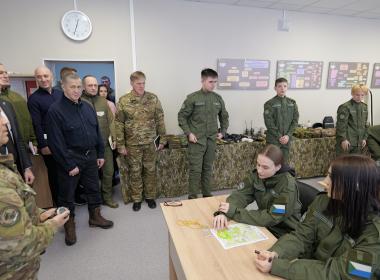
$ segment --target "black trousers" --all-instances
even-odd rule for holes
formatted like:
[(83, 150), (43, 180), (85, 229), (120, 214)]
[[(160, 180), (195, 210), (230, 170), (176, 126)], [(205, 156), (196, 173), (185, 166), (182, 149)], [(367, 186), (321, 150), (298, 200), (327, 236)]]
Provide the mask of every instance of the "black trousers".
[(47, 169), (48, 173), (49, 186), (50, 188), (52, 198), (54, 205), (57, 205), (57, 191), (58, 187), (57, 168), (57, 164), (52, 155), (42, 155), (44, 160), (45, 165)]
[(99, 182), (96, 150), (92, 150), (80, 152), (69, 150), (69, 154), (73, 157), (80, 171), (78, 175), (74, 176), (70, 176), (69, 173), (60, 166), (57, 170), (58, 176), (58, 206), (63, 206), (68, 208), (73, 216), (74, 215), (75, 205), (74, 206), (75, 191), (79, 183), (84, 186), (84, 193), (87, 199), (89, 210), (99, 207), (102, 202)]

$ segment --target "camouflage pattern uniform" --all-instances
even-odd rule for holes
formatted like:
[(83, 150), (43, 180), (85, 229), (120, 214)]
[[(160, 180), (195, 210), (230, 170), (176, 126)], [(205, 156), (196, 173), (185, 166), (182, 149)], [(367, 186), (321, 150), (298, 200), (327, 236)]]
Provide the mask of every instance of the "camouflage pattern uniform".
[[(362, 102), (358, 103), (351, 99), (351, 100), (339, 106), (337, 113), (336, 134), (336, 151), (337, 155), (348, 153), (362, 153), (362, 141), (367, 139), (368, 135), (368, 124), (367, 120), (368, 116), (367, 104)], [(344, 140), (348, 140), (350, 142), (350, 146), (348, 152), (346, 152), (342, 149), (341, 144)]]
[(100, 131), (103, 139), (103, 143), (105, 148), (104, 157), (105, 162), (102, 168), (103, 175), (102, 177), (101, 186), (102, 196), (104, 201), (112, 201), (112, 179), (114, 171), (113, 151), (112, 150), (109, 141), (109, 137), (111, 136), (113, 142), (116, 139), (115, 132), (114, 116), (108, 106), (106, 99), (98, 95), (92, 96), (86, 93), (83, 93), (81, 99), (89, 103), (93, 107), (96, 112)]
[(216, 138), (218, 131), (218, 117), (220, 122), (221, 132), (224, 136), (226, 132), (229, 124), (229, 120), (228, 112), (226, 111), (224, 102), (221, 96), (214, 92), (204, 92), (202, 89), (187, 96), (178, 114), (178, 123), (186, 135), (193, 133), (197, 139), (197, 143), (189, 143), (188, 151), (189, 161), (189, 198), (196, 198), (199, 191), (199, 187), (201, 186), (203, 197), (211, 196), (212, 181), (212, 168), (215, 157), (216, 143)]
[(15, 279), (22, 280), (37, 279), (37, 275), (40, 264), (40, 254), (45, 250), (52, 240), (55, 233), (58, 229), (51, 219), (41, 224), (39, 217), (44, 210), (37, 208), (34, 197), (36, 195), (35, 191), (25, 184), (13, 163), (13, 158), (11, 154), (6, 156), (0, 156), (0, 279)]
[[(285, 96), (284, 97), (276, 96), (264, 103), (264, 119), (267, 130), (266, 136), (266, 140), (268, 144), (273, 144), (277, 146), (282, 150), (285, 159), (287, 162), (288, 158), (290, 145), (294, 131), (298, 124), (299, 114), (297, 105), (295, 100), (292, 99)], [(289, 136), (289, 141), (285, 146), (279, 142), (279, 138), (286, 135)]]
[[(166, 133), (164, 121), (164, 113), (160, 101), (156, 95), (146, 91), (141, 97), (132, 91), (120, 98), (117, 104), (117, 111), (115, 120), (116, 132), (116, 140), (118, 149), (127, 148), (127, 157), (122, 156), (119, 160), (120, 164), (121, 182), (126, 181), (122, 177), (127, 175), (123, 173), (128, 169), (128, 185), (130, 189), (131, 198), (133, 202), (142, 202), (143, 196), (147, 199), (155, 199), (157, 194), (156, 165), (156, 153), (155, 146), (153, 142), (157, 135), (164, 136)], [(128, 196), (127, 185), (121, 184), (124, 202), (129, 202)], [(160, 143), (165, 144), (165, 140), (161, 139)], [(126, 160), (127, 168), (122, 162)]]
[[(336, 219), (325, 215), (325, 211), (330, 200), (325, 193), (317, 196), (313, 202), (309, 207), (303, 222), (299, 223), (295, 231), (281, 237), (270, 250), (278, 253), (279, 257), (274, 259), (271, 271), (271, 274), (287, 279), (307, 279), (311, 280), (332, 279), (341, 279), (348, 280), (369, 279), (373, 280), (380, 279), (373, 274), (379, 274), (380, 268), (380, 242), (379, 238), (380, 230), (380, 218), (377, 213), (373, 212), (368, 215), (363, 232), (355, 240), (348, 235), (343, 233), (340, 228), (336, 223)], [(359, 277), (353, 275), (352, 262), (361, 264), (370, 268), (371, 275)], [(308, 256), (309, 259), (303, 258), (299, 256)]]

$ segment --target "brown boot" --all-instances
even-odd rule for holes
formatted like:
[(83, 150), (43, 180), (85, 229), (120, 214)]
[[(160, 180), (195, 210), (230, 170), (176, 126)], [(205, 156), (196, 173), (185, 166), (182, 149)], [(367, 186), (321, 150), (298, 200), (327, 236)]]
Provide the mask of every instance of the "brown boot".
[(100, 211), (100, 207), (98, 207), (94, 209), (90, 209), (89, 212), (90, 217), (89, 218), (89, 226), (92, 227), (99, 227), (105, 229), (107, 229), (113, 227), (113, 222), (109, 220), (104, 219), (101, 214)]
[(64, 227), (65, 231), (65, 242), (67, 246), (69, 246), (74, 245), (77, 241), (74, 217), (70, 215), (69, 220), (65, 223)]

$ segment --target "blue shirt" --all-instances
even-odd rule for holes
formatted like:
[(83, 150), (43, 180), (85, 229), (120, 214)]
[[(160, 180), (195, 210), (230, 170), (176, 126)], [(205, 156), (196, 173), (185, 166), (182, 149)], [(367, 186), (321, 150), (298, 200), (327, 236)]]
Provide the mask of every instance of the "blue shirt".
[(80, 100), (76, 103), (72, 101), (63, 95), (63, 97), (57, 102), (51, 105), (48, 112), (47, 117), (48, 144), (55, 160), (68, 172), (78, 166), (72, 154), (75, 153), (83, 154), (88, 150), (96, 150), (97, 154), (97, 158), (104, 158), (104, 146), (97, 119), (97, 115), (91, 105)]
[(57, 101), (60, 100), (63, 95), (63, 92), (59, 90), (53, 88), (51, 94), (46, 90), (42, 88), (38, 88), (28, 99), (28, 107), (32, 120), (35, 133), (37, 138), (38, 148), (43, 148), (48, 146), (47, 141), (47, 113), (51, 105)]

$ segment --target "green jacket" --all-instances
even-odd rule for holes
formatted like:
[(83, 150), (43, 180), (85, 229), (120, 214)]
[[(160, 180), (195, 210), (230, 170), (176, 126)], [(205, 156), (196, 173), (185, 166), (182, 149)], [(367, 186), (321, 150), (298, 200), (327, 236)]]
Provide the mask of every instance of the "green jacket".
[[(130, 145), (134, 146), (137, 145), (144, 145), (153, 143), (154, 139), (158, 135), (162, 137), (166, 132), (164, 121), (164, 113), (160, 102), (158, 98), (154, 93), (146, 92), (140, 97), (136, 95), (132, 91), (119, 98), (117, 105), (117, 110), (115, 118), (116, 130), (116, 139), (118, 148), (124, 148)], [(165, 144), (165, 140), (161, 139), (160, 143)]]
[(100, 131), (102, 135), (103, 141), (105, 146), (110, 145), (108, 139), (110, 135), (112, 137), (112, 141), (116, 140), (115, 132), (115, 128), (114, 117), (107, 103), (106, 99), (98, 95), (92, 96), (84, 92), (81, 97), (81, 99), (89, 103), (93, 107), (96, 112)]
[[(278, 237), (295, 229), (301, 216), (300, 211), (302, 206), (299, 200), (298, 190), (295, 179), (290, 173), (285, 170), (281, 170), (271, 177), (266, 179), (260, 179), (255, 169), (244, 181), (243, 188), (235, 191), (226, 199), (230, 203), (229, 210), (226, 215), (235, 221), (260, 226), (267, 227), (274, 235)], [(245, 207), (255, 201), (256, 201), (259, 210), (247, 210)], [(284, 211), (278, 211), (280, 209), (284, 209)]]
[(348, 140), (353, 147), (357, 147), (361, 146), (362, 140), (366, 140), (368, 136), (368, 124), (367, 120), (368, 116), (367, 104), (362, 102), (358, 103), (351, 99), (351, 100), (339, 106), (337, 113), (336, 131), (336, 135), (337, 145), (340, 145), (343, 140)]
[(0, 279), (35, 279), (39, 266), (40, 254), (45, 250), (52, 240), (57, 228), (50, 219), (42, 224), (39, 220), (40, 214), (44, 211), (36, 206), (34, 197), (36, 194), (32, 188), (25, 184), (22, 178), (17, 172), (14, 164), (12, 155), (0, 156)]
[(276, 95), (276, 96), (269, 100), (264, 104), (264, 119), (267, 130), (266, 139), (268, 143), (279, 144), (279, 138), (287, 134), (291, 140), (294, 131), (298, 124), (299, 116), (298, 108), (295, 100), (292, 99), (285, 96), (284, 97), (280, 97)]
[(368, 133), (367, 144), (372, 156), (375, 160), (380, 160), (380, 125), (378, 125), (376, 126), (371, 127), (368, 129)]
[(37, 139), (35, 135), (31, 117), (28, 109), (26, 100), (19, 94), (8, 89), (0, 93), (0, 99), (7, 101), (12, 104), (14, 110), (16, 114), (16, 118), (19, 126), (20, 133), (27, 148), (30, 140), (36, 147), (37, 143)]
[[(338, 279), (375, 279), (373, 275), (371, 278), (365, 278), (355, 277), (349, 274), (355, 263), (361, 263), (372, 267), (372, 271), (380, 269), (380, 241), (379, 237), (380, 227), (380, 216), (373, 214), (369, 216), (367, 225), (360, 237), (355, 240), (341, 232), (339, 226), (335, 225), (331, 218), (323, 214), (329, 202), (329, 199), (326, 194), (320, 194), (310, 206), (303, 222), (299, 224), (295, 231), (280, 238), (270, 250), (279, 253), (279, 258), (274, 259), (271, 272), (273, 274), (288, 279), (299, 279), (318, 280), (329, 279), (333, 280)], [(298, 257), (303, 256), (311, 256), (311, 259), (302, 259)]]
[(199, 144), (205, 145), (207, 138), (215, 138), (218, 132), (218, 122), (217, 118), (219, 118), (221, 133), (225, 134), (229, 125), (229, 116), (226, 110), (224, 102), (221, 96), (214, 92), (204, 92), (202, 89), (189, 95), (188, 95), (181, 108), (178, 114), (178, 123), (186, 135), (193, 133), (197, 138)]

